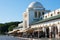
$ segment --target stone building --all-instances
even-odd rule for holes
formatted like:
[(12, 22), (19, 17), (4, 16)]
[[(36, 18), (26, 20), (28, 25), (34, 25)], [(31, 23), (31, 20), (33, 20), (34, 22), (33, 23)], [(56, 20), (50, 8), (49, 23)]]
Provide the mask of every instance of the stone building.
[[(54, 11), (46, 10), (44, 7), (40, 2), (33, 2), (28, 7), (25, 12), (23, 13), (23, 22), (22, 25), (20, 24), (18, 26), (17, 30), (21, 30), (16, 32), (22, 33), (22, 36), (23, 34), (27, 34), (25, 36), (32, 37), (33, 36), (33, 37), (60, 37), (60, 9), (54, 10)], [(12, 33), (15, 31), (11, 32)], [(19, 29), (18, 29), (19, 28)], [(15, 30), (16, 31), (16, 30)]]

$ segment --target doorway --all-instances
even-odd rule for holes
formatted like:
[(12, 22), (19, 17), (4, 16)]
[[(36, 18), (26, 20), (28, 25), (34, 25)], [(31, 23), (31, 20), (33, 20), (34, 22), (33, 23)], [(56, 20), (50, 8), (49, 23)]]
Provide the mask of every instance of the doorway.
[(49, 27), (46, 27), (46, 37), (49, 38)]

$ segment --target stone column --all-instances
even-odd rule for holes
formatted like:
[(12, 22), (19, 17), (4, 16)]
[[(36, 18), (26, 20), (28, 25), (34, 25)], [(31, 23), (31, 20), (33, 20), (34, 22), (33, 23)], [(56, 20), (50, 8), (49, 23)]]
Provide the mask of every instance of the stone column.
[(60, 24), (56, 26), (58, 27), (58, 37), (60, 37)]
[(55, 29), (55, 37), (58, 38), (58, 26), (56, 26)]
[(43, 28), (43, 34), (45, 38), (45, 36), (46, 28), (44, 26)]
[(52, 38), (52, 29), (53, 28), (49, 27), (49, 38)]

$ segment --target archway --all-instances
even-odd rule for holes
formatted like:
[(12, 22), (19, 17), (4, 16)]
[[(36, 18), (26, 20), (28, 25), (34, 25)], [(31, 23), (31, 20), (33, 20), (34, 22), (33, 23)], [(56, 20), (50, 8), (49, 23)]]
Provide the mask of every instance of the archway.
[(54, 37), (55, 38), (58, 33), (58, 29), (56, 25), (54, 24), (52, 27), (52, 37)]
[(49, 38), (49, 27), (46, 27), (46, 37)]

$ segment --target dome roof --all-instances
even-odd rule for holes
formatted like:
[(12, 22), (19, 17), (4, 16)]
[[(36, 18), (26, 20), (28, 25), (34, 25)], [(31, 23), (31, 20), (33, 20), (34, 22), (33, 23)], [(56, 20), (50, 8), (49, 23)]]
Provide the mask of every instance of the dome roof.
[(30, 8), (44, 8), (43, 5), (39, 2), (33, 2), (27, 7)]

